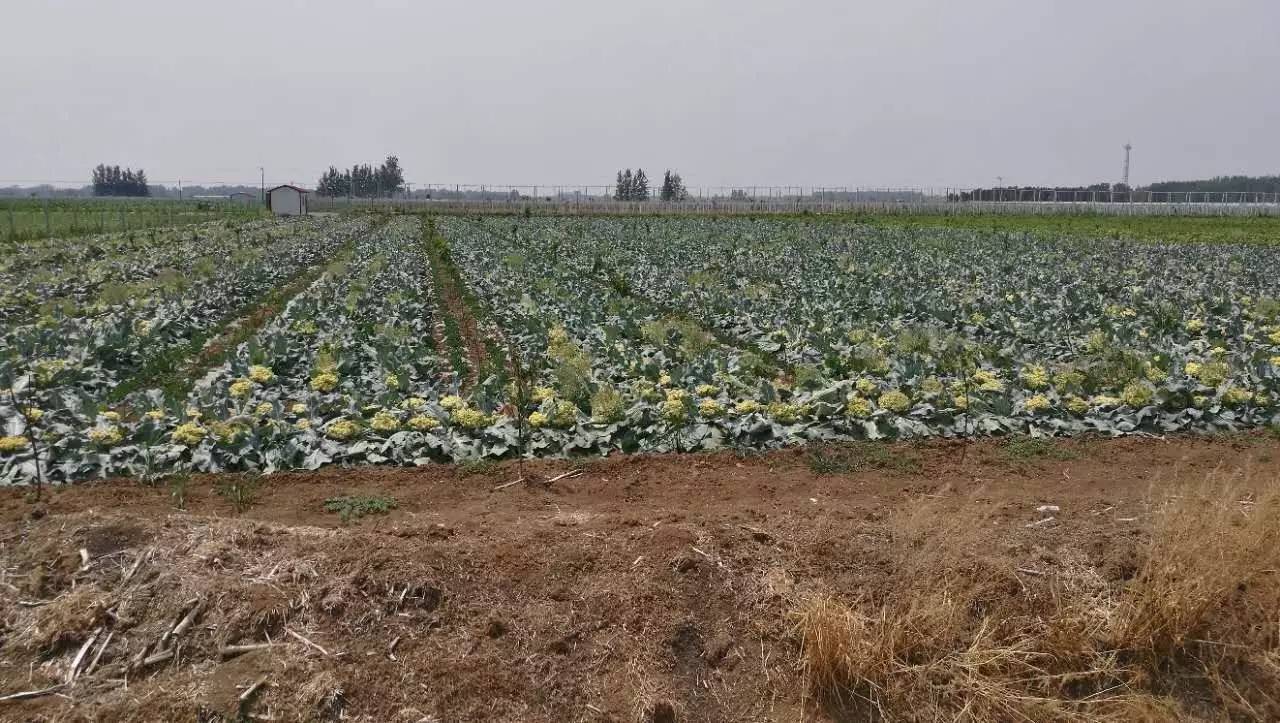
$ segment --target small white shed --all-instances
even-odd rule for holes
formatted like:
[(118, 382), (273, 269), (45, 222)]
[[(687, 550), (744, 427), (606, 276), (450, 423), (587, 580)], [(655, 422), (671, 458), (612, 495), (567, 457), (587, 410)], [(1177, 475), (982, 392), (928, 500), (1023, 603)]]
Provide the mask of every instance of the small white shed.
[(308, 191), (296, 186), (285, 184), (269, 189), (266, 194), (267, 198), (267, 206), (275, 215), (288, 216), (307, 215), (307, 199)]

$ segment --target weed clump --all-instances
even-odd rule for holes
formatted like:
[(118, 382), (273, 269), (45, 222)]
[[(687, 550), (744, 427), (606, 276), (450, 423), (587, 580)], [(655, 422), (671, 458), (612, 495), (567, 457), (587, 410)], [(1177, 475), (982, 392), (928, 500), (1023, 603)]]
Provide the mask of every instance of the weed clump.
[(848, 474), (871, 470), (876, 470), (907, 474), (919, 472), (922, 466), (920, 458), (900, 445), (893, 445), (871, 442), (860, 442), (842, 445), (832, 445), (816, 447), (807, 453), (806, 460), (811, 471), (818, 476), (828, 476)]
[(395, 499), (390, 497), (377, 495), (347, 495), (325, 499), (324, 508), (327, 512), (338, 514), (342, 522), (346, 523), (368, 515), (377, 514), (385, 514), (398, 507)]

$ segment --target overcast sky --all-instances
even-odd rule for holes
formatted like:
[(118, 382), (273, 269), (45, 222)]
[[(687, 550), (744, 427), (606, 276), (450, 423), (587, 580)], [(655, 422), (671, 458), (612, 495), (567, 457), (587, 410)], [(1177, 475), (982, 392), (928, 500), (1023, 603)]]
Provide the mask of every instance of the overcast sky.
[(1134, 143), (1133, 182), (1280, 172), (1280, 0), (848, 0), (619, 3), (615, 2), (381, 1), (16, 0), (6, 4), (0, 55), (0, 182), (85, 181), (98, 161), (144, 167), (153, 182), (254, 182), (265, 165), (267, 181), (313, 183), (324, 168), (399, 154), (408, 179), (417, 183), (608, 184), (617, 168), (643, 166), (653, 177), (670, 166), (694, 185), (963, 186), (981, 184), (1083, 183), (1120, 180), (1125, 141)]

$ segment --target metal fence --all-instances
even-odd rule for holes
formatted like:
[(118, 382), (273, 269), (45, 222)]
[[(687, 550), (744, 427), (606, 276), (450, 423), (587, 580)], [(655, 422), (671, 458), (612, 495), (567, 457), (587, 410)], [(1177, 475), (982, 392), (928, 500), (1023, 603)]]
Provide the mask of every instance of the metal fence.
[[(1160, 191), (1056, 187), (987, 187), (983, 188), (950, 186), (920, 187), (786, 186), (734, 185), (730, 186), (694, 186), (686, 188), (688, 200), (697, 201), (723, 200), (835, 202), (839, 201), (860, 202), (954, 200), (1116, 203), (1136, 202), (1182, 204), (1280, 204), (1280, 192), (1202, 191)], [(445, 184), (412, 182), (393, 197), (409, 200), (495, 200), (591, 201), (613, 200), (615, 188), (607, 185), (523, 184)], [(650, 187), (648, 200), (657, 200), (658, 189)]]
[[(1280, 195), (1231, 192), (1144, 192), (1056, 191), (1049, 189), (859, 189), (848, 191), (833, 189), (795, 189), (784, 195), (780, 186), (752, 196), (751, 189), (731, 189), (729, 193), (692, 194), (684, 201), (619, 201), (605, 195), (586, 192), (606, 187), (583, 187), (572, 193), (557, 191), (546, 195), (522, 194), (517, 187), (478, 187), (473, 191), (460, 186), (447, 194), (418, 190), (399, 198), (365, 199), (312, 197), (310, 209), (320, 211), (363, 207), (447, 213), (632, 214), (734, 213), (921, 213), (951, 215), (988, 214), (1218, 215), (1223, 216), (1280, 215)], [(529, 191), (543, 187), (528, 186)]]
[[(690, 186), (685, 200), (663, 202), (652, 193), (647, 201), (615, 201), (613, 186), (548, 184), (443, 184), (414, 182), (392, 197), (375, 199), (310, 197), (311, 211), (339, 211), (365, 207), (445, 213), (634, 214), (683, 214), (852, 213), (962, 215), (983, 214), (1071, 214), (1239, 216), (1280, 216), (1280, 193), (1200, 191), (1165, 192), (1058, 188), (870, 187), (820, 186)], [(195, 200), (63, 198), (0, 198), (0, 242), (77, 234), (121, 231), (226, 218), (259, 215), (265, 212), (256, 198), (247, 204), (221, 196)]]

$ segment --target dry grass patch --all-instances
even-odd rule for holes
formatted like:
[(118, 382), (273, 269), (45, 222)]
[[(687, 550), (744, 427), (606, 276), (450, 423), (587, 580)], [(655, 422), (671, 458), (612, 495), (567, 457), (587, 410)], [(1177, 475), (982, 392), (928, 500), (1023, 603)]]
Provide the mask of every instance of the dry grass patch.
[(1150, 536), (1131, 580), (1107, 581), (1096, 575), (1059, 574), (1020, 580), (1013, 571), (997, 569), (965, 550), (982, 550), (980, 537), (991, 529), (965, 515), (954, 516), (951, 526), (904, 541), (900, 573), (878, 599), (848, 601), (824, 594), (803, 601), (794, 615), (809, 693), (837, 720), (957, 720), (980, 721), (1235, 719), (1280, 720), (1280, 487), (1271, 480), (1259, 491), (1211, 480), (1181, 489), (1154, 505)]

